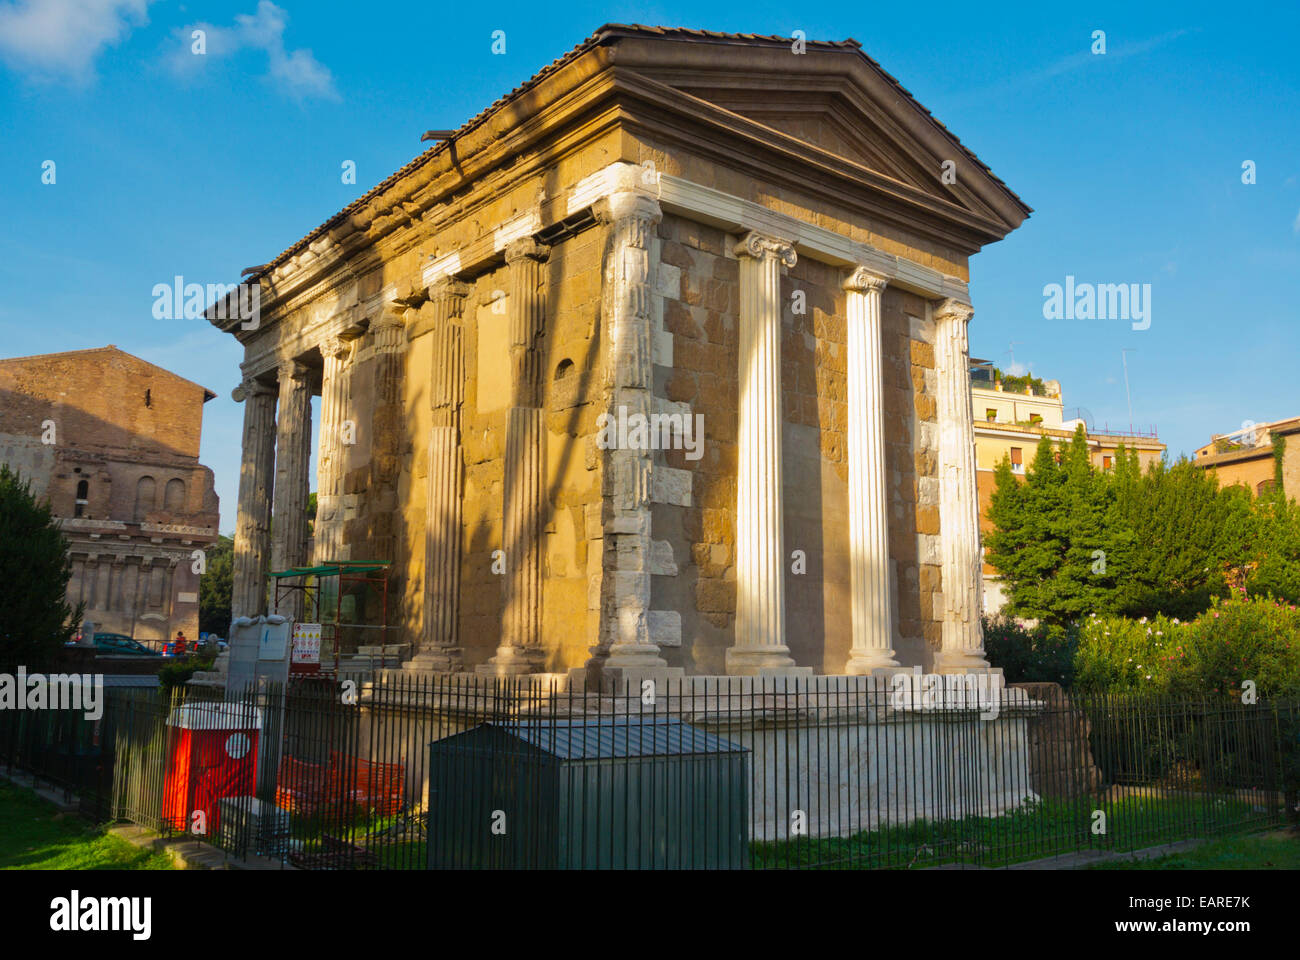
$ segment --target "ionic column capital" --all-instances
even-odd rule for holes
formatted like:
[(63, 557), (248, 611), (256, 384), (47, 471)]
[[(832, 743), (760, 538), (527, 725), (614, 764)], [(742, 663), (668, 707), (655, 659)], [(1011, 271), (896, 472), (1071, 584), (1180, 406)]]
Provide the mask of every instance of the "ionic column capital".
[(775, 258), (788, 268), (794, 267), (797, 262), (797, 254), (792, 243), (783, 239), (760, 233), (752, 230), (735, 245), (734, 252), (738, 257), (747, 257), (759, 260), (767, 258)]
[(436, 302), (447, 302), (453, 305), (457, 306), (472, 293), (472, 286), (451, 277), (445, 277), (438, 280), (426, 288), (426, 295), (429, 301)]
[(277, 367), (277, 378), (282, 382), (287, 380), (304, 381), (308, 380), (311, 375), (311, 368), (297, 360), (291, 359), (281, 360)]
[(327, 358), (331, 358), (345, 362), (350, 359), (352, 351), (352, 341), (336, 336), (330, 336), (321, 342), (320, 349), (323, 356)]
[(371, 322), (369, 329), (371, 333), (383, 327), (394, 327), (401, 328), (405, 326), (404, 314), (406, 313), (406, 308), (399, 309), (391, 306), (385, 306)]
[(950, 298), (937, 302), (934, 313), (934, 318), (938, 321), (961, 322), (968, 322), (973, 316), (974, 311), (972, 305)]
[(886, 278), (875, 273), (863, 266), (858, 266), (852, 270), (842, 284), (842, 288), (847, 291), (867, 294), (883, 292), (888, 283)]
[(277, 391), (275, 387), (252, 378), (246, 378), (232, 390), (231, 399), (240, 404), (250, 397), (258, 397), (273, 396)]
[(504, 253), (507, 264), (512, 264), (525, 259), (529, 259), (537, 261), (544, 261), (549, 257), (550, 247), (539, 243), (531, 237), (527, 237), (510, 242), (506, 245)]
[(624, 191), (615, 193), (596, 201), (591, 208), (598, 223), (609, 224), (628, 219), (634, 219), (656, 223), (662, 219), (662, 209), (658, 201), (652, 197), (632, 191)]

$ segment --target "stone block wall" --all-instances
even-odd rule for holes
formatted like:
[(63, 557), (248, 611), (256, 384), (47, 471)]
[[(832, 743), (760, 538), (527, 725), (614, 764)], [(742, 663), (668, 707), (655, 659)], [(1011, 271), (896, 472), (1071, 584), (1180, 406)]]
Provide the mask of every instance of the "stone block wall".
[(1042, 797), (1068, 799), (1097, 793), (1101, 789), (1102, 775), (1093, 758), (1089, 739), (1091, 725), (1083, 711), (1075, 708), (1059, 684), (1048, 682), (1008, 684), (1008, 688), (1024, 690), (1032, 700), (1043, 702), (1045, 709), (1031, 717), (1028, 724), (1030, 782), (1035, 793)]
[[(732, 644), (736, 603), (735, 573), (739, 277), (738, 263), (730, 249), (736, 239), (707, 226), (667, 214), (660, 223), (656, 334), (669, 340), (656, 349), (655, 392), (658, 411), (704, 414), (703, 457), (694, 461), (678, 450), (655, 453), (655, 471), (686, 474), (681, 502), (657, 502), (651, 512), (657, 564), (652, 579), (651, 609), (678, 613), (680, 645), (663, 647), (664, 659), (693, 673), (724, 673), (724, 652)], [(847, 336), (842, 270), (803, 257), (783, 280), (782, 395), (787, 613), (787, 641), (797, 663), (829, 674), (842, 670), (850, 649), (846, 350)], [(929, 665), (940, 640), (941, 585), (939, 576), (936, 376), (932, 332), (924, 299), (896, 290), (886, 290), (883, 313), (886, 462), (898, 650), (903, 663)]]
[[(543, 553), (543, 643), (552, 671), (583, 664), (597, 638), (601, 555), (601, 458), (595, 444), (596, 420), (601, 411), (602, 343), (599, 325), (603, 231), (591, 228), (552, 247), (546, 263), (546, 325), (537, 347), (546, 435), (546, 508)], [(389, 617), (391, 642), (419, 642), (425, 614), (423, 593), (430, 416), (431, 337), (419, 336), (407, 346), (403, 379), (404, 415), (398, 425), (376, 425), (374, 416), (378, 368), (372, 325), (357, 341), (350, 369), (352, 399), (344, 418), (357, 424), (355, 443), (343, 448), (343, 544), (351, 560), (390, 560)], [(510, 312), (508, 268), (504, 264), (474, 278), (462, 315), (465, 382), (461, 422), (463, 482), (459, 636), (467, 669), (489, 660), (501, 642), (503, 607), (503, 499), (506, 423), (510, 402), (510, 369), (507, 320)], [(386, 428), (399, 431), (396, 500), (382, 503), (376, 495), (377, 449), (387, 449)], [(373, 556), (376, 534), (395, 536), (394, 556)], [(414, 275), (415, 260), (404, 275), (395, 264), (386, 268), (386, 277)], [(363, 282), (367, 288), (380, 283), (377, 272)]]

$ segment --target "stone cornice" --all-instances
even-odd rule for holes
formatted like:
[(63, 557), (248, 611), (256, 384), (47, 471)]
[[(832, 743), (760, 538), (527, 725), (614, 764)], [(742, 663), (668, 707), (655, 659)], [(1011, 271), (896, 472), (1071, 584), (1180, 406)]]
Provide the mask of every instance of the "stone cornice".
[[(888, 281), (889, 285), (932, 299), (951, 300), (964, 306), (969, 298), (967, 283), (926, 266), (888, 253), (840, 234), (738, 197), (667, 174), (657, 174), (648, 183), (640, 166), (618, 161), (574, 184), (553, 201), (528, 211), (462, 249), (451, 251), (427, 262), (420, 279), (426, 287), (448, 278), (469, 278), (504, 262), (506, 248), (528, 228), (538, 233), (590, 209), (598, 218), (615, 215), (607, 201), (620, 194), (619, 203), (632, 204), (638, 213), (650, 216), (656, 208), (742, 236), (752, 232), (785, 240), (798, 255), (835, 266), (864, 270)], [(286, 354), (301, 353), (358, 323), (357, 316), (392, 308), (399, 291), (387, 288), (375, 296), (334, 311), (290, 340), (268, 340), (266, 349), (250, 357), (241, 365), (246, 377), (261, 376), (276, 366)]]

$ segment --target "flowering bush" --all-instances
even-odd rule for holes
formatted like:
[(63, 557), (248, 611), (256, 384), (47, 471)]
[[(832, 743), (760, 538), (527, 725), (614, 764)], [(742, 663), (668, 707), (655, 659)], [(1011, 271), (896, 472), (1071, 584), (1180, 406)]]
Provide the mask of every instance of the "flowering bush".
[(1115, 692), (1168, 692), (1173, 663), (1181, 654), (1189, 627), (1177, 619), (1160, 616), (1135, 620), (1122, 617), (1093, 617), (1082, 623), (1074, 664), (1076, 686), (1088, 689)]
[(1300, 693), (1300, 610), (1295, 605), (1269, 599), (1249, 600), (1233, 599), (1216, 603), (1190, 626), (1188, 649), (1176, 663), (1178, 668), (1171, 679), (1172, 690), (1178, 693), (1239, 695), (1244, 680), (1253, 680), (1260, 698)]
[(1174, 618), (1091, 617), (1081, 626), (1075, 661), (1075, 684), (1081, 688), (1117, 692), (1151, 692), (1193, 696), (1240, 695), (1243, 680), (1253, 680), (1260, 698), (1300, 693), (1300, 610), (1294, 605), (1270, 599), (1235, 599), (1215, 602), (1193, 622), (1183, 623)]

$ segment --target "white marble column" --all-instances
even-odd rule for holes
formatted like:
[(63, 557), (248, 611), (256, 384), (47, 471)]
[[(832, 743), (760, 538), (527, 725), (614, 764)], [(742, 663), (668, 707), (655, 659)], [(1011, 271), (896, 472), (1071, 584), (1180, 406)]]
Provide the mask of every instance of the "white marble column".
[(940, 531), (942, 555), (942, 589), (944, 613), (941, 648), (935, 659), (935, 671), (956, 673), (989, 669), (983, 646), (981, 616), (982, 601), (976, 465), (969, 374), (967, 325), (974, 312), (969, 305), (948, 298), (937, 305), (934, 314), (936, 325), (935, 353), (939, 387), (938, 406), (940, 445)]
[(885, 479), (882, 364), (882, 299), (887, 280), (859, 267), (846, 279), (848, 427), (850, 573), (852, 645), (845, 673), (867, 674), (876, 669), (900, 666), (894, 655), (889, 569), (888, 508)]
[[(233, 562), (232, 617), (255, 617), (267, 613), (267, 572), (270, 553), (270, 516), (275, 474), (276, 415), (276, 391), (274, 387), (250, 379), (244, 381), (232, 394), (233, 399), (245, 405), (242, 440), (243, 448), (238, 496), (236, 530)], [(147, 583), (147, 575), (140, 579)]]
[[(307, 519), (306, 512), (309, 489), (309, 465), (311, 434), (311, 370), (297, 361), (286, 361), (279, 366), (279, 405), (277, 418), (275, 483), (272, 534), (272, 572), (304, 566), (306, 562)], [(275, 608), (278, 614), (297, 620), (302, 612), (300, 591), (285, 591), (285, 596)], [(274, 586), (271, 602), (275, 603)]]
[(780, 267), (792, 268), (797, 261), (793, 245), (785, 241), (751, 232), (734, 249), (740, 261), (738, 464), (736, 532), (737, 608), (734, 645), (726, 651), (726, 670), (729, 676), (792, 672), (794, 664), (785, 641), (785, 557), (783, 525), (781, 365), (782, 305), (780, 290)]
[[(649, 562), (651, 547), (651, 450), (614, 448), (606, 451), (602, 493), (606, 500), (602, 526), (599, 636), (586, 667), (593, 672), (609, 671), (611, 676), (668, 675), (667, 664), (650, 634), (651, 576)], [(653, 253), (654, 231), (663, 214), (657, 200), (631, 191), (619, 191), (598, 202), (593, 208), (596, 218), (607, 230), (602, 282), (602, 323), (607, 342), (604, 370), (605, 414), (616, 419), (621, 408), (630, 416), (651, 413), (653, 383), (652, 298), (657, 266)]]

